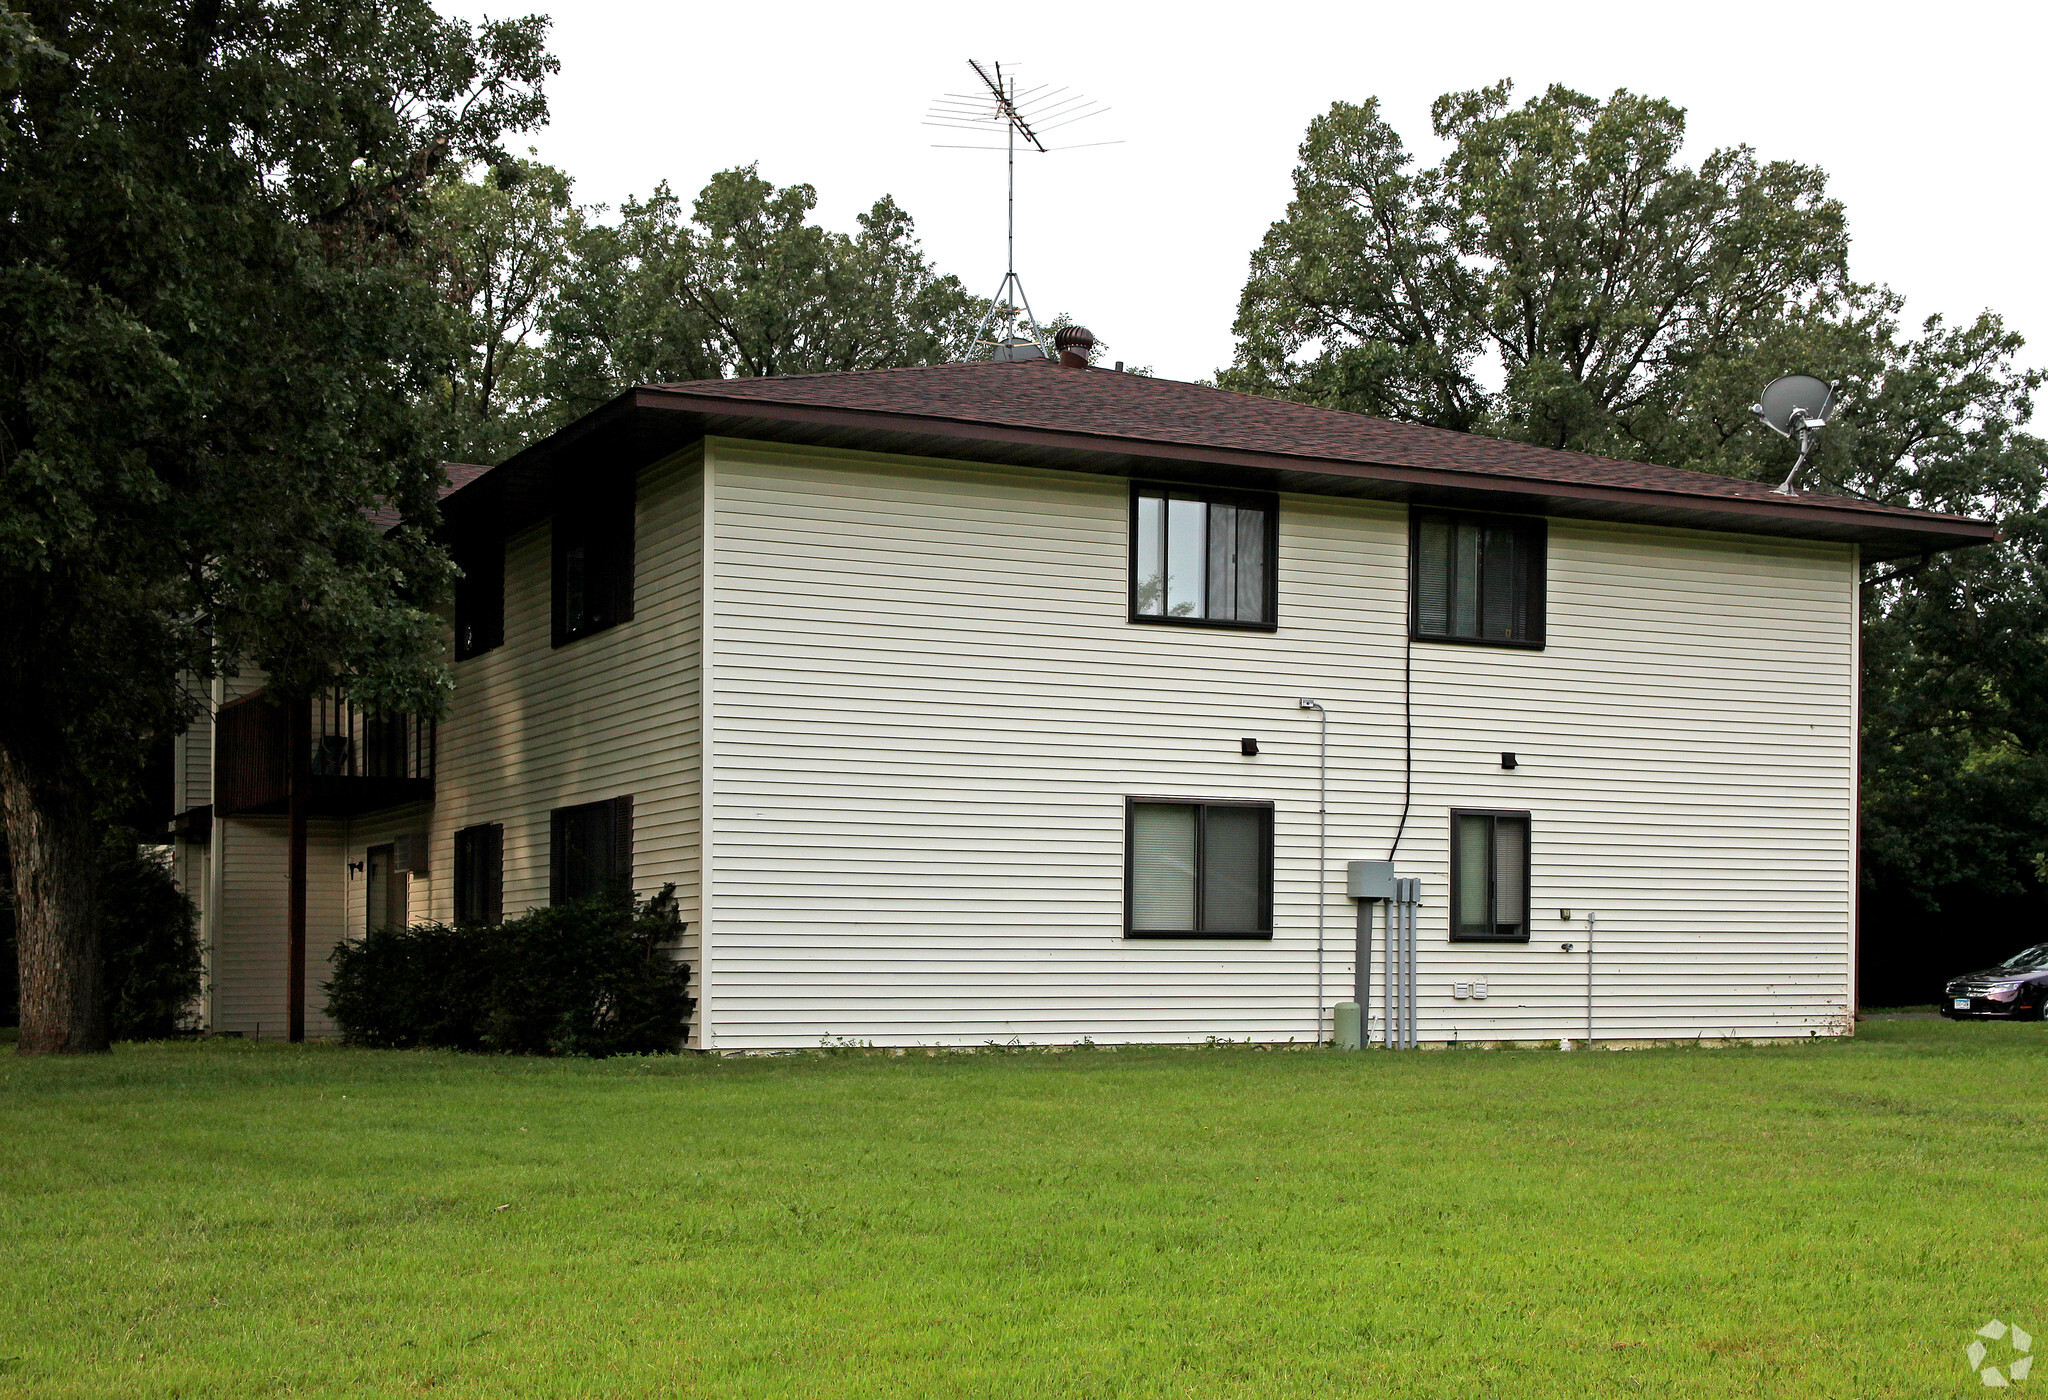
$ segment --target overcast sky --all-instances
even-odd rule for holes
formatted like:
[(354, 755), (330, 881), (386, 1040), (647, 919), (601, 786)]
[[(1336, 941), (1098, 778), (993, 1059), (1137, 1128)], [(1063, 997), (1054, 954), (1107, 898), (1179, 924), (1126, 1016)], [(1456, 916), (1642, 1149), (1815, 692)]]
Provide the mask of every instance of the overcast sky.
[(2029, 338), (2028, 362), (2048, 362), (2048, 281), (2042, 274), (2044, 13), (2042, 4), (1475, 3), (1456, 6), (1333, 4), (844, 3), (672, 4), (609, 0), (444, 5), (449, 14), (551, 12), (562, 71), (549, 88), (554, 119), (530, 143), (576, 178), (578, 201), (613, 205), (664, 180), (689, 197), (718, 169), (757, 161), (767, 179), (815, 185), (823, 223), (844, 230), (879, 194), (890, 193), (915, 217), (928, 257), (987, 296), (1003, 275), (1003, 156), (931, 147), (954, 137), (920, 124), (935, 95), (968, 90), (970, 55), (1017, 64), (1022, 78), (1068, 85), (1109, 105), (1109, 113), (1073, 129), (1072, 139), (1123, 143), (1020, 159), (1017, 268), (1042, 319), (1066, 310), (1089, 325), (1117, 357), (1178, 379), (1206, 377), (1232, 357), (1231, 323), (1250, 252), (1287, 203), (1296, 148), (1308, 121), (1335, 100), (1377, 96), (1415, 153), (1434, 158), (1427, 111), (1435, 96), (1509, 77), (1525, 97), (1556, 81), (1603, 97), (1620, 87), (1671, 99), (1689, 111), (1689, 160), (1728, 143), (1823, 167), (1850, 214), (1855, 275), (1904, 292), (1911, 317), (1997, 310)]

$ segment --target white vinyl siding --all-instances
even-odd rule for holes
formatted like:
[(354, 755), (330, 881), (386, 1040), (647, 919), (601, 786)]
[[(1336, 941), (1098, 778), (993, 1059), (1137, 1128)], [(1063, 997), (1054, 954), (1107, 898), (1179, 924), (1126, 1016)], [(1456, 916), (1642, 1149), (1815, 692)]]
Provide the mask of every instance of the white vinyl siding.
[[(400, 834), (428, 832), (430, 870), (411, 878), (407, 909), (412, 922), (449, 920), (453, 916), (454, 831), (490, 821), (504, 826), (504, 911), (508, 918), (548, 901), (549, 813), (556, 806), (633, 795), (635, 889), (646, 896), (673, 880), (688, 929), (682, 955), (697, 962), (700, 951), (698, 737), (701, 487), (695, 451), (640, 472), (637, 491), (635, 619), (557, 649), (551, 645), (549, 526), (545, 522), (516, 534), (506, 545), (505, 645), (458, 663), (450, 713), (439, 724), (435, 802), (313, 824), (309, 869), (307, 1034), (316, 1037), (333, 1033), (324, 1011), (329, 954), (337, 940), (360, 937), (365, 925), (366, 871), (348, 868)], [(223, 907), (208, 919), (212, 1025), (247, 1031), (260, 1020), (264, 1037), (284, 1034), (285, 819), (228, 819), (226, 844), (218, 849)], [(260, 677), (227, 681), (228, 699), (260, 688)]]
[[(1407, 520), (1398, 507), (1283, 495), (1276, 635), (1138, 627), (1127, 622), (1128, 488), (1121, 480), (713, 440), (707, 449), (713, 506), (711, 831), (718, 1048), (799, 1046), (839, 1037), (881, 1044), (1319, 1038), (1350, 973), (1353, 908), (1337, 875), (1345, 858), (1383, 856), (1401, 815)], [(1574, 1033), (1584, 1020), (1583, 918), (1597, 911), (1596, 1032), (1603, 1038), (1833, 1034), (1843, 1029), (1849, 989), (1855, 566), (1849, 548), (1552, 520), (1546, 651), (1414, 643), (1415, 792), (1397, 865), (1422, 880), (1421, 1027), (1426, 1039), (1518, 1039)], [(1275, 802), (1275, 938), (1266, 942), (1183, 944), (1122, 939), (1126, 797)], [(1526, 945), (1447, 943), (1448, 814), (1452, 807), (1531, 811), (1533, 939)], [(1330, 713), (1329, 872), (1316, 869), (1316, 715), (1297, 706), (1314, 696)], [(1487, 980), (1488, 1001), (1453, 1000), (1452, 981)]]
[[(269, 1039), (287, 1038), (289, 820), (281, 816), (231, 818), (216, 822), (212, 833), (222, 861), (221, 906), (214, 924), (209, 963), (211, 1006), (210, 1029)], [(332, 975), (328, 958), (337, 939), (345, 904), (342, 822), (314, 818), (308, 822), (308, 855), (305, 1029), (308, 1038), (330, 1038), (336, 1031), (325, 1011), (326, 995), (322, 986)]]
[[(1403, 814), (1403, 655), (1413, 670), (1414, 786), (1396, 866), (1422, 881), (1420, 1023), (1425, 1040), (1537, 1039), (1584, 1033), (1586, 916), (1596, 914), (1595, 1035), (1605, 1039), (1833, 1034), (1847, 1029), (1854, 830), (1855, 554), (1851, 548), (1552, 519), (1549, 524), (1545, 650), (1408, 642), (1408, 516), (1399, 506), (1288, 494), (1278, 498), (1277, 632), (1131, 623), (1129, 484), (1120, 478), (717, 440), (639, 474), (634, 619), (559, 649), (550, 646), (548, 525), (507, 542), (506, 645), (458, 664), (451, 714), (441, 723), (436, 804), (338, 823), (314, 845), (309, 968), (361, 920), (361, 883), (345, 866), (402, 830), (430, 829), (432, 870), (413, 884), (413, 918), (452, 915), (453, 832), (481, 821), (503, 824), (505, 915), (547, 901), (550, 810), (632, 794), (636, 890), (679, 884), (708, 1049), (794, 1048), (842, 1038), (888, 1045), (1321, 1039), (1350, 983), (1354, 906), (1342, 896), (1344, 860), (1383, 857)], [(1272, 940), (1125, 938), (1127, 802), (1272, 803)], [(213, 912), (216, 1026), (282, 1025), (282, 818), (225, 822), (223, 909)], [(1451, 810), (1530, 813), (1529, 942), (1448, 942)], [(1299, 698), (1325, 705), (1329, 726), (1328, 866), (1318, 868), (1318, 718)], [(1453, 982), (1486, 981), (1488, 1000), (1453, 999)]]
[[(457, 664), (451, 712), (439, 725), (436, 794), (431, 816), (433, 874), (413, 899), (413, 917), (445, 921), (453, 917), (454, 832), (475, 823), (503, 825), (503, 906), (506, 919), (549, 901), (550, 812), (559, 807), (632, 795), (634, 888), (644, 897), (673, 881), (688, 930), (682, 955), (699, 964), (702, 920), (698, 844), (700, 818), (698, 734), (702, 485), (695, 450), (640, 472), (636, 490), (634, 618), (557, 648), (551, 645), (550, 577), (551, 537), (547, 522), (513, 535), (506, 547), (505, 643)], [(369, 841), (359, 820), (355, 860)]]

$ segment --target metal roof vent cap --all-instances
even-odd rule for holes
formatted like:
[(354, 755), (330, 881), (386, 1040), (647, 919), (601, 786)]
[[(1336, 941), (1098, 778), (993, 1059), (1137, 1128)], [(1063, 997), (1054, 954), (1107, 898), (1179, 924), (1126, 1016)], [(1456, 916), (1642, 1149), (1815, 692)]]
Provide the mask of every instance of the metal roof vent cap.
[(1068, 326), (1058, 331), (1054, 339), (1055, 346), (1059, 353), (1059, 363), (1065, 367), (1086, 369), (1089, 365), (1089, 354), (1096, 342), (1092, 332), (1081, 326)]

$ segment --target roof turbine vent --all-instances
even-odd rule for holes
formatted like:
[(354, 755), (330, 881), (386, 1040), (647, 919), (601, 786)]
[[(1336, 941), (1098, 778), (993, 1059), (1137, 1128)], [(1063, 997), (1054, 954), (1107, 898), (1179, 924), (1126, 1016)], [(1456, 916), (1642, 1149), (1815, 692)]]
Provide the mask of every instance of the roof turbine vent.
[(1079, 326), (1068, 326), (1058, 331), (1054, 338), (1055, 346), (1059, 353), (1059, 363), (1065, 367), (1086, 369), (1089, 365), (1089, 353), (1096, 344), (1095, 336), (1087, 328)]

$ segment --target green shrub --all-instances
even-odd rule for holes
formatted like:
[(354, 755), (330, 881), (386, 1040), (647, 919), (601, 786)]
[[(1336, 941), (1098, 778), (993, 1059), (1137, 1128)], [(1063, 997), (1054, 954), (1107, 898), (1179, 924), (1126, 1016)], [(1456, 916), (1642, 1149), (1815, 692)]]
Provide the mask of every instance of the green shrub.
[[(202, 964), (195, 907), (176, 884), (161, 847), (138, 844), (130, 831), (109, 829), (101, 847), (99, 876), (104, 1002), (109, 1038), (119, 1040), (163, 1039), (194, 1032), (193, 1006), (202, 986)], [(4, 844), (0, 840), (0, 1027), (12, 1027), (19, 1022), (18, 956), (12, 882)]]
[(669, 949), (679, 933), (672, 884), (649, 902), (628, 904), (597, 900), (540, 908), (498, 926), (430, 924), (376, 932), (335, 948), (328, 1011), (350, 1043), (390, 1048), (425, 1046), (504, 1053), (604, 1056), (626, 1053), (672, 1052), (681, 1046), (693, 1008), (689, 965), (673, 958)]
[(118, 833), (109, 837), (102, 856), (100, 895), (104, 994), (109, 1038), (117, 1040), (165, 1039), (194, 1032), (194, 1006), (202, 985), (202, 961), (195, 906), (175, 882), (164, 847), (140, 844)]

